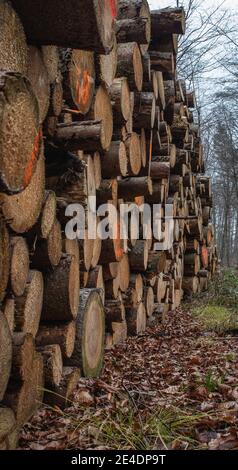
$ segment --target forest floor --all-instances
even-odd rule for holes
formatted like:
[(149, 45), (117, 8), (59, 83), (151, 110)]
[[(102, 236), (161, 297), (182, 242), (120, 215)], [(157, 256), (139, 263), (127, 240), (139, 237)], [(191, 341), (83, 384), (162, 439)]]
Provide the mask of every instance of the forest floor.
[(130, 339), (106, 353), (104, 370), (100, 380), (89, 380), (81, 379), (70, 407), (63, 411), (44, 406), (22, 430), (19, 448), (32, 450), (93, 449), (133, 450), (186, 449), (212, 449), (217, 450), (238, 449), (238, 280), (237, 273), (225, 270), (212, 284), (207, 293), (190, 300), (175, 312), (170, 314), (165, 325), (160, 324), (147, 329), (143, 335)]

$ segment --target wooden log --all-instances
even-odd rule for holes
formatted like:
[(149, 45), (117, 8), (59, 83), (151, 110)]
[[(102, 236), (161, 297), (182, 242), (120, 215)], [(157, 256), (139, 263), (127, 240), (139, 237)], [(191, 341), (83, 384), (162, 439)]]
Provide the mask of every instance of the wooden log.
[(32, 372), (33, 360), (35, 349), (35, 345), (34, 340), (32, 335), (28, 333), (13, 333), (13, 351), (12, 364), (11, 375), (14, 380), (23, 381), (28, 380)]
[(44, 0), (36, 0), (33, 5), (31, 0), (13, 0), (13, 5), (22, 20), (27, 37), (29, 43), (48, 45), (49, 44), (65, 47), (69, 47), (77, 49), (84, 49), (98, 52), (104, 54), (109, 52), (112, 46), (113, 30), (113, 23), (117, 13), (117, 6), (116, 1), (94, 0), (86, 1), (82, 0), (76, 4), (71, 0), (65, 0), (61, 1), (59, 6), (58, 0), (50, 0), (46, 6)]
[(7, 386), (10, 375), (11, 370), (12, 358), (12, 339), (11, 334), (7, 320), (4, 315), (4, 314), (0, 312), (0, 373), (0, 402), (3, 399)]
[(28, 186), (35, 171), (41, 147), (41, 131), (39, 131), (39, 118), (38, 105), (28, 80), (17, 73), (1, 71), (0, 74), (0, 141), (0, 191), (4, 191), (10, 194), (16, 193), (21, 191)]
[(44, 281), (44, 291), (42, 315), (41, 317), (42, 321), (70, 321), (76, 318), (78, 309), (79, 299), (79, 267), (76, 258), (66, 254), (61, 260), (58, 266), (51, 272), (45, 274)]
[(25, 240), (21, 237), (12, 237), (10, 241), (11, 261), (10, 273), (11, 285), (11, 289), (13, 293), (17, 296), (23, 295), (26, 285), (29, 272), (29, 253), (27, 244)]
[[(63, 106), (63, 93), (62, 78), (60, 72), (58, 76), (56, 79), (50, 86), (50, 100), (48, 112), (48, 119), (51, 119), (58, 118), (62, 112)], [(50, 134), (51, 133), (47, 131), (45, 123), (44, 124), (44, 129), (46, 129), (46, 134)]]
[(198, 277), (194, 276), (192, 277), (185, 277), (183, 278), (182, 287), (185, 293), (188, 294), (192, 294), (197, 293), (198, 289), (198, 286), (199, 282)]
[(115, 127), (121, 127), (128, 121), (130, 114), (130, 92), (127, 80), (124, 76), (123, 78), (115, 78), (109, 89), (109, 96), (111, 101), (113, 113), (113, 122)]
[(150, 178), (146, 177), (141, 177), (137, 178), (127, 178), (120, 181), (118, 181), (118, 194), (119, 198), (123, 198), (127, 201), (133, 201), (135, 197), (140, 196), (144, 196), (146, 197), (152, 194), (153, 190), (152, 185)]
[(148, 129), (152, 129), (154, 126), (155, 120), (156, 102), (155, 98), (154, 93), (142, 92), (140, 93), (135, 91), (134, 96), (134, 103), (133, 120), (133, 124), (135, 129), (142, 129), (140, 128)]
[(4, 298), (6, 289), (8, 284), (10, 268), (10, 243), (9, 234), (7, 228), (7, 227), (2, 216), (0, 216), (0, 303)]
[(102, 240), (102, 245), (101, 252), (98, 264), (101, 265), (106, 265), (110, 263), (118, 262), (122, 259), (123, 255), (123, 240), (121, 240), (120, 233), (120, 226), (118, 223), (117, 228), (117, 232), (114, 238), (110, 238), (105, 240)]
[(129, 254), (129, 259), (130, 267), (131, 271), (138, 272), (143, 272), (147, 270), (148, 256), (148, 246), (147, 241), (143, 240), (137, 240), (135, 246), (133, 246)]
[(61, 351), (59, 344), (54, 344), (38, 348), (38, 350), (41, 354), (43, 358), (45, 385), (51, 388), (59, 385), (62, 379), (62, 375), (63, 367)]
[(7, 320), (8, 324), (11, 334), (13, 334), (15, 327), (15, 302), (14, 297), (7, 296), (4, 300), (2, 306), (2, 311), (4, 315)]
[(114, 35), (112, 48), (109, 54), (99, 54), (95, 56), (95, 60), (97, 85), (99, 85), (100, 81), (105, 83), (108, 88), (112, 85), (116, 75), (117, 65), (117, 40), (116, 35)]
[(69, 365), (72, 365), (80, 368), (85, 377), (96, 377), (100, 374), (103, 364), (105, 332), (105, 324), (104, 311), (100, 295), (95, 289), (81, 289), (80, 294), (80, 302), (76, 324), (76, 338), (74, 352), (70, 359), (67, 361)]
[(105, 297), (105, 285), (103, 277), (103, 267), (98, 265), (93, 269), (89, 272), (85, 283), (83, 287), (93, 289), (98, 289), (101, 295), (102, 300), (104, 305)]
[(29, 273), (25, 290), (23, 295), (15, 298), (15, 321), (16, 331), (20, 332), (29, 333), (34, 337), (35, 337), (38, 330), (41, 314), (43, 298), (43, 277), (41, 272), (34, 270), (30, 270)]
[(118, 184), (116, 179), (106, 179), (101, 181), (101, 183), (100, 187), (97, 191), (96, 193), (97, 199), (97, 206), (99, 206), (102, 204), (107, 204), (108, 200), (115, 201), (117, 200), (118, 188)]
[(122, 301), (120, 298), (116, 300), (107, 300), (106, 299), (104, 308), (105, 314), (105, 318), (106, 326), (109, 331), (111, 330), (111, 324), (114, 322), (123, 322), (125, 319), (125, 309)]
[(101, 185), (102, 177), (101, 157), (101, 156), (99, 152), (95, 152), (93, 156), (94, 175), (95, 187), (95, 189), (99, 189), (100, 185)]
[(123, 301), (126, 309), (132, 309), (134, 308), (142, 301), (143, 297), (143, 279), (141, 274), (135, 273), (130, 273), (130, 277), (129, 284), (127, 291), (123, 295)]
[(39, 110), (39, 119), (41, 124), (45, 119), (49, 108), (50, 90), (50, 82), (48, 74), (46, 67), (44, 63), (42, 52), (39, 48), (33, 46), (29, 46), (28, 51), (28, 58), (27, 77), (31, 84), (33, 90), (38, 102)]
[(53, 227), (55, 221), (56, 215), (56, 207), (57, 203), (56, 198), (54, 191), (48, 190), (44, 194), (44, 198), (40, 215), (36, 223), (27, 235), (27, 239), (31, 242), (37, 237), (38, 238), (47, 239)]
[(132, 336), (136, 336), (145, 331), (146, 327), (146, 312), (145, 307), (143, 303), (140, 303), (136, 308), (129, 310), (126, 311), (126, 318), (127, 324), (128, 334)]
[(145, 300), (144, 301), (147, 317), (152, 317), (155, 308), (154, 299), (154, 292), (152, 287), (150, 286), (148, 287), (146, 287), (144, 291), (144, 296)]
[(89, 240), (88, 230), (85, 230), (84, 236), (84, 240), (79, 240), (80, 263), (80, 268), (82, 268), (82, 270), (89, 271), (92, 263), (93, 252), (94, 248), (94, 240), (90, 239)]
[(112, 335), (112, 345), (114, 346), (123, 343), (127, 338), (127, 325), (126, 321), (122, 321), (124, 322), (112, 322), (111, 326), (112, 332), (111, 337)]
[(127, 176), (128, 166), (127, 155), (126, 148), (124, 142), (120, 141), (113, 141), (110, 147), (109, 151), (104, 154), (101, 161), (102, 174), (103, 178), (114, 178), (118, 176)]
[(167, 33), (178, 34), (185, 34), (185, 12), (182, 6), (176, 8), (166, 8), (158, 10), (152, 10), (151, 15), (151, 20), (152, 38), (156, 38), (158, 34), (164, 33), (169, 34)]
[(129, 134), (126, 138), (124, 143), (125, 143), (127, 155), (128, 165), (128, 173), (134, 175), (138, 175), (140, 171), (142, 162), (141, 157), (141, 147), (140, 138), (138, 134), (134, 132), (131, 133), (133, 134)]
[(133, 20), (138, 20), (138, 18), (142, 18), (146, 20), (146, 39), (145, 43), (140, 45), (141, 50), (143, 54), (147, 51), (149, 45), (151, 34), (151, 26), (150, 9), (147, 0), (130, 0), (132, 1), (124, 0), (120, 0), (118, 3), (118, 7), (117, 20), (124, 20), (128, 19)]
[(9, 408), (1, 406), (0, 409), (0, 450), (15, 450), (17, 446), (18, 436), (17, 426), (14, 414), (14, 412)]
[(23, 26), (17, 14), (8, 0), (2, 0), (0, 6), (0, 21), (1, 27), (0, 50), (0, 70), (8, 70), (26, 75), (27, 67), (27, 48), (26, 39)]
[(142, 17), (138, 17), (130, 20), (130, 18), (126, 19), (117, 20), (115, 24), (115, 30), (117, 38), (118, 43), (126, 43), (135, 42), (138, 44), (149, 44), (150, 40), (150, 32), (148, 26), (148, 20)]
[(41, 48), (43, 60), (47, 71), (50, 83), (51, 84), (55, 83), (59, 77), (60, 62), (59, 51), (58, 47), (50, 45), (46, 45)]
[(4, 404), (8, 405), (13, 410), (15, 414), (18, 427), (23, 426), (37, 410), (40, 406), (42, 402), (43, 398), (44, 381), (43, 366), (43, 361), (42, 357), (39, 353), (35, 353), (33, 360), (32, 372), (28, 380), (24, 381), (22, 385), (20, 385), (14, 381), (10, 381), (8, 387), (6, 394), (4, 398)]
[(130, 268), (128, 254), (124, 254), (120, 262), (119, 263), (119, 286), (121, 291), (124, 292), (128, 289), (130, 280)]
[(101, 121), (102, 129), (102, 146), (103, 150), (109, 150), (112, 138), (113, 130), (113, 115), (111, 102), (109, 94), (106, 86), (102, 83), (98, 88), (96, 92), (90, 112), (87, 114), (87, 118), (96, 120)]
[(65, 360), (71, 357), (74, 350), (76, 333), (76, 326), (74, 321), (66, 323), (61, 323), (41, 324), (39, 328), (38, 333), (36, 337), (36, 343), (37, 347), (43, 347), (56, 344), (60, 346), (61, 351), (63, 359)]
[(44, 196), (45, 174), (45, 168), (43, 155), (41, 150), (41, 155), (38, 161), (37, 160), (36, 170), (29, 185), (19, 194), (12, 195), (0, 194), (0, 203), (2, 207), (2, 211), (5, 218), (12, 230), (18, 233), (23, 233), (31, 229), (36, 222), (40, 214)]
[(103, 134), (103, 128), (101, 120), (94, 120), (96, 121), (91, 121), (75, 122), (67, 124), (62, 123), (57, 125), (54, 135), (54, 141), (56, 145), (63, 146), (65, 150), (73, 151), (82, 150), (86, 152), (91, 152), (107, 150), (107, 147), (105, 143), (105, 138)]
[(49, 268), (54, 267), (58, 265), (60, 261), (62, 252), (62, 241), (61, 226), (58, 220), (56, 219), (51, 230), (47, 239), (41, 239), (37, 241), (33, 255), (31, 258), (31, 268), (36, 269), (43, 271)]
[(174, 75), (175, 69), (174, 57), (173, 54), (164, 52), (151, 51), (150, 53), (151, 63), (151, 68), (154, 70), (159, 71), (166, 75)]
[(73, 393), (74, 393), (78, 384), (79, 380), (81, 376), (80, 369), (72, 367), (63, 367), (62, 378), (59, 386), (55, 386), (52, 391), (49, 390), (45, 392), (44, 399), (44, 403), (53, 406), (63, 409), (68, 406), (72, 404)]
[(118, 45), (118, 57), (117, 70), (116, 77), (118, 78), (122, 77), (126, 77), (131, 91), (141, 91), (143, 83), (143, 72), (141, 56), (140, 50), (136, 42), (131, 42), (129, 43), (123, 43)]
[(104, 281), (105, 281), (109, 280), (114, 279), (118, 276), (119, 268), (119, 263), (115, 262), (113, 262), (106, 265), (104, 265), (103, 268), (103, 275)]
[(68, 107), (78, 110), (83, 115), (87, 113), (91, 106), (95, 89), (95, 75), (94, 56), (93, 52), (76, 49), (60, 49), (60, 62), (61, 66), (60, 68), (63, 79), (64, 98)]

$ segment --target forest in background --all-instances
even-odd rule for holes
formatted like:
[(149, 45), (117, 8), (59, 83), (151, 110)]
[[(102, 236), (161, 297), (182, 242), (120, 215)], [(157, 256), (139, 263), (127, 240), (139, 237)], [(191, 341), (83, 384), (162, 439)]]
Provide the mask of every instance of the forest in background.
[[(232, 9), (230, 1), (214, 1), (190, 0), (178, 1), (174, 0), (166, 2), (167, 6), (184, 6), (187, 17), (187, 27), (185, 36), (181, 37), (177, 64), (180, 77), (185, 77), (189, 85), (197, 91), (197, 109), (196, 118), (201, 126), (206, 158), (206, 172), (212, 176), (214, 200), (213, 219), (216, 231), (216, 240), (222, 265), (236, 267), (238, 266), (238, 124), (237, 120), (238, 102), (238, 8), (238, 2), (234, 1)], [(156, 8), (158, 4), (154, 1), (150, 1), (151, 8)], [(165, 7), (160, 3), (159, 8)]]

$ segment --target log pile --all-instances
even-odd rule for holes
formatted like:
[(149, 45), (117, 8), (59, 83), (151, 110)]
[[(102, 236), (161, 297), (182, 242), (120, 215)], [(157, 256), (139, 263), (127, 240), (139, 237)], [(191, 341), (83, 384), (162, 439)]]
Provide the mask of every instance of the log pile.
[[(168, 311), (178, 307), (184, 295), (204, 290), (216, 270), (217, 260), (213, 228), (210, 222), (212, 205), (211, 181), (204, 173), (204, 160), (199, 128), (194, 119), (195, 96), (176, 75), (176, 58), (179, 35), (185, 32), (185, 16), (182, 8), (149, 11), (147, 0), (113, 0), (47, 1), (0, 0), (0, 22), (4, 33), (0, 37), (0, 300), (0, 449), (16, 448), (18, 430), (43, 401), (52, 405), (65, 406), (70, 399), (80, 376), (97, 377), (102, 369), (104, 346), (109, 348), (126, 339), (127, 335), (136, 335), (145, 331), (146, 325), (165, 318)], [(100, 232), (109, 202), (118, 213), (122, 204), (133, 203), (140, 213), (138, 228), (131, 220), (129, 237), (122, 237), (121, 219), (112, 222), (107, 218), (113, 238), (101, 239)], [(75, 213), (72, 204), (81, 204), (86, 214), (82, 239), (68, 239), (65, 229)], [(145, 226), (143, 204), (160, 204), (159, 212), (162, 222), (162, 233), (156, 236), (151, 223), (146, 225), (146, 237), (142, 237)], [(169, 204), (174, 223), (172, 244), (167, 245), (164, 239), (168, 224), (166, 208)], [(95, 224), (95, 237), (91, 237), (90, 230)], [(95, 210), (106, 204), (104, 213)]]

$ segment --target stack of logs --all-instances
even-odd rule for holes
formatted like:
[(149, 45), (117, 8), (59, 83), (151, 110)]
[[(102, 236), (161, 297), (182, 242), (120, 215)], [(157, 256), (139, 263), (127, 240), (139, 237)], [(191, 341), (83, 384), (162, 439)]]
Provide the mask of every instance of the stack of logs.
[[(81, 374), (88, 377), (98, 377), (103, 364), (104, 345), (111, 347), (128, 337), (144, 331), (148, 323), (165, 318), (167, 312), (179, 306), (184, 294), (202, 291), (216, 270), (217, 259), (213, 229), (210, 220), (212, 204), (211, 181), (204, 174), (203, 152), (198, 125), (194, 122), (192, 110), (196, 106), (194, 93), (186, 89), (185, 81), (177, 79), (176, 62), (179, 35), (185, 33), (185, 16), (182, 8), (166, 9), (150, 12), (147, 0), (36, 0), (0, 0), (0, 302), (0, 449), (16, 448), (19, 428), (27, 421), (42, 401), (63, 407), (70, 398)], [(110, 203), (118, 210), (121, 203), (134, 203), (141, 209), (143, 204), (161, 204), (161, 217), (165, 228), (165, 205), (170, 205), (174, 219), (173, 244), (155, 251), (152, 230), (147, 231), (147, 239), (143, 239), (143, 215), (140, 220), (139, 238), (134, 235), (132, 227), (130, 240), (121, 240), (119, 220), (113, 227), (114, 239), (101, 240), (99, 235), (102, 219), (98, 213), (96, 218), (97, 236), (92, 240), (89, 235), (90, 217), (94, 214), (93, 195), (97, 206)], [(81, 204), (85, 209), (87, 217), (83, 240), (65, 238), (65, 226), (75, 212), (66, 207), (71, 204)]]

